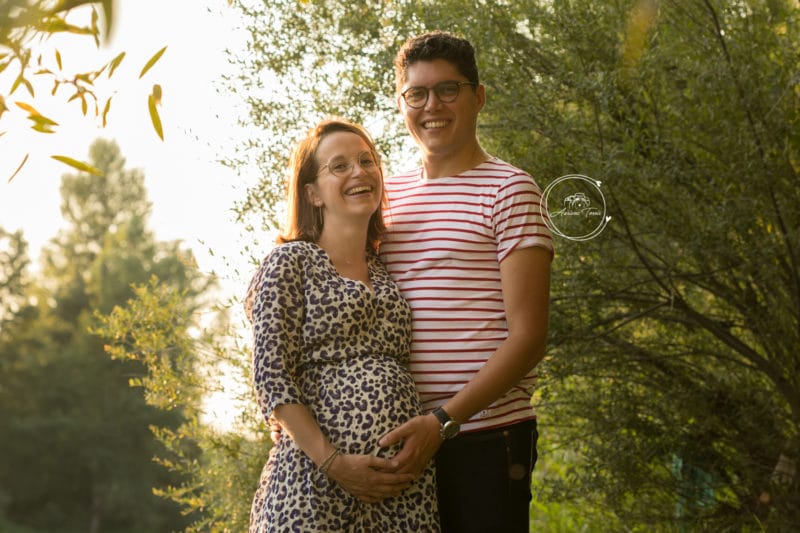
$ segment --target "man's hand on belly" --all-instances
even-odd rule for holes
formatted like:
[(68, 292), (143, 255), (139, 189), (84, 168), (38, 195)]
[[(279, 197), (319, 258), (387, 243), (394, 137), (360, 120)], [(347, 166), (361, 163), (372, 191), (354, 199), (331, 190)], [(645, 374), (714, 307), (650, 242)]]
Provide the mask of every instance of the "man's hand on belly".
[(403, 473), (410, 473), (417, 477), (426, 468), (442, 443), (440, 432), (440, 424), (434, 415), (429, 414), (414, 417), (381, 438), (379, 442), (380, 446), (387, 448), (399, 442), (403, 443), (402, 448), (392, 459), (400, 464), (397, 471)]

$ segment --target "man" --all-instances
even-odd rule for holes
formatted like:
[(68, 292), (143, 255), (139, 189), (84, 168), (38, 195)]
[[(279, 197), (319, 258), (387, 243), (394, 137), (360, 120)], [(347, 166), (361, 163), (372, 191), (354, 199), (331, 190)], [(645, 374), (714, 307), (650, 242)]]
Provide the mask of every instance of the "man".
[(477, 118), (486, 101), (485, 87), (479, 82), (473, 47), (468, 41), (443, 32), (433, 32), (408, 40), (395, 58), (397, 103), (408, 130), (421, 150), (422, 168), (389, 178), (386, 183), (390, 208), (384, 217), (389, 228), (380, 249), (382, 259), (411, 306), (413, 336), (411, 368), (426, 414), (410, 420), (381, 439), (381, 447), (402, 441), (403, 447), (396, 457), (400, 472), (418, 473), (435, 455), (441, 521), (444, 532), (491, 531), (528, 531), (531, 473), (536, 457), (536, 422), (530, 399), (535, 381), (534, 368), (544, 356), (547, 330), (552, 240), (540, 209), (541, 191), (528, 174), (490, 155), (481, 146), (477, 137)]

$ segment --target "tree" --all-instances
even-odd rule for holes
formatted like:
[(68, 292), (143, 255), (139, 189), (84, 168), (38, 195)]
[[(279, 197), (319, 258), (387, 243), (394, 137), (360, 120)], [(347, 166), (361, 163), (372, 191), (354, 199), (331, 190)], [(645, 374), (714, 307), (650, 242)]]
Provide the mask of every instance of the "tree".
[(211, 282), (192, 268), (192, 254), (175, 242), (157, 242), (145, 225), (150, 210), (140, 170), (128, 170), (115, 143), (100, 140), (91, 145), (90, 159), (104, 177), (85, 173), (64, 176), (62, 183), (62, 211), (67, 224), (45, 251), (41, 277), (25, 294), (31, 304), (11, 320), (0, 338), (0, 358), (3, 362), (0, 391), (3, 414), (0, 447), (0, 486), (6, 495), (5, 515), (11, 522), (51, 530), (55, 528), (123, 531), (177, 529), (188, 523), (170, 503), (153, 495), (153, 487), (178, 483), (180, 479), (151, 460), (165, 451), (148, 428), (152, 425), (174, 429), (185, 419), (181, 411), (164, 411), (148, 406), (141, 390), (128, 387), (144, 373), (141, 363), (110, 359), (105, 352), (102, 340), (88, 331), (96, 325), (95, 310), (109, 311), (132, 295), (130, 284), (143, 283), (155, 275), (161, 284), (182, 295), (189, 309), (195, 309)]
[[(240, 205), (240, 217), (271, 228), (282, 191), (281, 175), (292, 139), (319, 117), (333, 113), (381, 127), (376, 133), (384, 150), (398, 147), (401, 127), (393, 109), (391, 57), (406, 37), (425, 29), (444, 28), (467, 36), (476, 47), (489, 100), (478, 128), (487, 149), (529, 170), (544, 187), (565, 174), (579, 173), (602, 181), (611, 222), (600, 235), (588, 241), (558, 240), (554, 266), (551, 350), (540, 395), (545, 443), (570, 449), (578, 458), (565, 479), (572, 495), (608, 509), (626, 526), (684, 523), (698, 528), (765, 527), (783, 531), (799, 524), (800, 493), (795, 465), (800, 457), (800, 390), (797, 347), (800, 343), (800, 202), (797, 185), (800, 166), (800, 93), (797, 88), (800, 11), (794, 3), (780, 1), (716, 0), (611, 2), (379, 2), (371, 4), (287, 0), (262, 4), (240, 3), (252, 36), (249, 53), (238, 58), (242, 74), (230, 86), (251, 105), (250, 123), (267, 131), (268, 146), (251, 140), (239, 157), (258, 157), (266, 177)], [(568, 498), (556, 479), (547, 486), (555, 498)], [(274, 91), (264, 94), (265, 79)]]
[[(102, 317), (102, 325), (94, 331), (109, 341), (107, 350), (114, 359), (138, 362), (147, 371), (131, 385), (144, 388), (147, 404), (166, 412), (182, 412), (183, 422), (177, 427), (155, 425), (151, 428), (167, 452), (158, 455), (159, 464), (180, 475), (180, 484), (156, 487), (157, 494), (178, 503), (185, 512), (196, 519), (185, 531), (242, 531), (248, 528), (250, 505), (269, 446), (249, 391), (241, 385), (249, 382), (249, 368), (242, 346), (223, 343), (235, 333), (223, 325), (206, 324), (201, 333), (191, 333), (195, 320), (185, 297), (170, 287), (162, 285), (155, 278), (147, 284), (135, 286), (135, 296)], [(220, 388), (219, 372), (229, 369), (226, 386), (238, 392), (238, 401), (243, 410), (236, 419), (227, 421), (230, 429), (221, 431), (204, 419), (204, 400)], [(238, 388), (230, 381), (237, 376), (241, 377)]]
[(0, 227), (0, 324), (9, 319), (19, 308), (23, 301), (23, 289), (27, 280), (27, 269), (29, 262), (27, 255), (27, 244), (21, 232), (9, 233)]
[[(555, 36), (567, 49), (548, 58), (550, 65), (564, 65), (563, 71), (536, 70), (545, 85), (560, 88), (562, 101), (526, 116), (563, 163), (564, 172), (579, 171), (601, 179), (610, 186), (611, 213), (617, 221), (595, 242), (562, 248), (576, 259), (558, 279), (553, 341), (557, 349), (550, 370), (572, 386), (551, 398), (561, 420), (582, 420), (590, 408), (593, 414), (578, 430), (564, 432), (577, 440), (590, 434), (583, 488), (603, 480), (605, 499), (630, 519), (656, 524), (680, 518), (709, 529), (761, 523), (780, 530), (798, 522), (797, 479), (775, 472), (778, 465), (798, 457), (797, 353), (798, 334), (797, 229), (797, 110), (791, 71), (797, 51), (798, 10), (780, 3), (722, 2), (664, 3), (636, 2), (626, 11), (611, 12), (563, 4), (536, 13), (542, 35)], [(617, 54), (604, 54), (600, 35), (626, 34)], [(566, 21), (592, 21), (597, 34), (582, 35), (564, 30)]]

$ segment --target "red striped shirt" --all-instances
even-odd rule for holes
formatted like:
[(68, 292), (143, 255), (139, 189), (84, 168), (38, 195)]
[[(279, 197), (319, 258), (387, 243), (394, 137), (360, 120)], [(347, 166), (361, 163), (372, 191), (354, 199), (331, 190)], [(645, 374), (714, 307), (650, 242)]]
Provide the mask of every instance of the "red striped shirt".
[[(457, 176), (423, 180), (421, 169), (391, 177), (385, 181), (390, 206), (385, 215), (387, 231), (380, 250), (381, 258), (412, 308), (412, 338), (411, 370), (426, 411), (443, 404), (466, 384), (492, 355), (508, 335), (501, 289), (500, 264), (514, 249), (540, 245), (552, 251), (552, 239), (540, 209), (541, 191), (528, 174), (496, 158), (492, 158), (471, 170)], [(505, 395), (461, 427), (466, 431), (499, 427), (535, 417), (530, 401), (536, 377), (533, 371)]]

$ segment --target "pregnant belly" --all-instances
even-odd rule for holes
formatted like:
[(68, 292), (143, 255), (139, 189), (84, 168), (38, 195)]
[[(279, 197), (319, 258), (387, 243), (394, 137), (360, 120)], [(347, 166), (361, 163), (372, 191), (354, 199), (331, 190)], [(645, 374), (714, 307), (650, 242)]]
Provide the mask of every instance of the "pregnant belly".
[(310, 368), (303, 375), (303, 393), (321, 428), (332, 442), (344, 452), (354, 454), (370, 454), (376, 449), (378, 440), (389, 431), (397, 427), (420, 412), (418, 396), (410, 373), (394, 358), (383, 356), (373, 356), (350, 359), (332, 364)]

